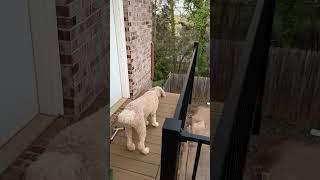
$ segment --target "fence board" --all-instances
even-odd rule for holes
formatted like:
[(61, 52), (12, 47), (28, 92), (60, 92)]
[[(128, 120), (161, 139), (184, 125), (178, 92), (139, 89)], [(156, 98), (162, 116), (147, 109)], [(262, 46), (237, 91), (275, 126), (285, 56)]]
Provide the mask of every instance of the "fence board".
[[(265, 90), (263, 109), (264, 115), (279, 118), (289, 119), (295, 121), (304, 121), (307, 127), (320, 126), (320, 53), (318, 52), (301, 50), (297, 49), (277, 48), (271, 47), (269, 54), (269, 60)], [(245, 44), (242, 42), (236, 42), (224, 40), (216, 40), (214, 42), (213, 71), (212, 69), (213, 77), (212, 91), (214, 101), (218, 101), (223, 102), (228, 94), (233, 77), (236, 76), (238, 66), (238, 62), (242, 48)]]
[[(192, 95), (193, 95), (193, 98), (199, 102), (208, 102), (210, 99), (210, 79), (206, 77), (197, 77), (197, 75), (194, 79)], [(182, 89), (183, 83), (185, 78), (185, 74), (178, 74), (170, 73), (170, 74), (168, 78), (163, 87), (166, 92), (176, 93), (180, 93), (180, 92)]]

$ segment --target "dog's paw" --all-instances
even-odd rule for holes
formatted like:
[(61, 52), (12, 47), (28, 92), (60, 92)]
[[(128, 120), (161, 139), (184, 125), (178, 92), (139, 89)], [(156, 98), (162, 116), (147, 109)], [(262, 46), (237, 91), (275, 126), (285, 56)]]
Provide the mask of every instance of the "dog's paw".
[(159, 123), (157, 122), (155, 122), (151, 124), (155, 127), (158, 127), (159, 125)]
[(131, 144), (127, 144), (127, 147), (129, 151), (134, 151), (135, 149), (135, 144), (133, 143)]
[(146, 155), (150, 152), (150, 148), (149, 147), (145, 147), (142, 151), (141, 149), (141, 154), (142, 152), (145, 156)]

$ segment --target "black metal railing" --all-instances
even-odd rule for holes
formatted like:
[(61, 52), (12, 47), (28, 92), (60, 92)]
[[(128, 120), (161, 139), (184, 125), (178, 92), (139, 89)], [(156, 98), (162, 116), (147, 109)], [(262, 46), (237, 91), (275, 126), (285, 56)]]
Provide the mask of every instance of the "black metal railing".
[(233, 81), (228, 97), (225, 102), (223, 114), (217, 129), (213, 145), (214, 147), (211, 156), (212, 160), (211, 171), (211, 177), (215, 180), (239, 180), (243, 179), (249, 142), (250, 142), (251, 133), (258, 135), (259, 133), (261, 118), (261, 110), (264, 86), (267, 68), (268, 58), (275, 4), (275, 0), (258, 0), (254, 16), (247, 35), (247, 46), (243, 51), (240, 59), (238, 72)]
[(184, 130), (185, 121), (189, 104), (191, 104), (192, 98), (192, 93), (195, 71), (198, 49), (199, 43), (195, 41), (194, 48), (192, 58), (187, 73), (181, 93), (176, 107), (175, 113), (173, 118), (166, 118), (163, 126), (162, 133), (162, 140), (161, 163), (161, 169), (160, 180), (175, 180), (177, 177), (177, 162), (179, 158), (180, 152), (180, 148), (181, 142), (191, 141), (199, 143), (198, 144), (196, 153), (196, 157), (193, 169), (192, 179), (195, 179), (201, 150), (202, 144), (210, 145), (210, 138), (205, 136), (198, 135), (192, 134)]

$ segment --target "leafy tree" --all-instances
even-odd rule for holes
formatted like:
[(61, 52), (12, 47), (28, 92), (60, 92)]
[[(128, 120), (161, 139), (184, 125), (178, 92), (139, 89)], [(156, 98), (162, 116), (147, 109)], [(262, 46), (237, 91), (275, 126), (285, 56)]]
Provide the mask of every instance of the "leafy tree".
[(210, 29), (209, 30), (210, 22), (209, 18), (210, 16), (210, 7), (209, 0), (185, 0), (185, 5), (186, 9), (190, 15), (189, 16), (189, 20), (192, 22), (196, 32), (196, 37), (199, 42), (199, 50), (198, 59), (197, 70), (197, 74), (201, 76), (209, 76), (209, 59), (206, 50), (206, 45), (209, 41), (209, 37)]
[(175, 14), (176, 8), (176, 0), (153, 0), (153, 40), (155, 47), (155, 81), (166, 79), (169, 73), (169, 72), (180, 73), (185, 73), (189, 65), (192, 53), (193, 41), (200, 41), (200, 48), (198, 54), (198, 61), (196, 69), (199, 76), (209, 76), (209, 60), (206, 51), (206, 44), (209, 40), (209, 0), (202, 0), (198, 2), (194, 1), (185, 1), (184, 7), (186, 14)]
[[(153, 25), (156, 30), (156, 32), (154, 29), (153, 35), (155, 51), (155, 69), (154, 80), (156, 81), (161, 80), (166, 78), (170, 70), (170, 59), (172, 59), (172, 55), (174, 52), (174, 46), (170, 43), (172, 38), (171, 39), (172, 34), (170, 28), (170, 8), (167, 4), (163, 5), (160, 4), (160, 7), (155, 7), (155, 4), (153, 10), (154, 16), (153, 21), (154, 19)], [(156, 11), (160, 11), (160, 13), (156, 13)]]

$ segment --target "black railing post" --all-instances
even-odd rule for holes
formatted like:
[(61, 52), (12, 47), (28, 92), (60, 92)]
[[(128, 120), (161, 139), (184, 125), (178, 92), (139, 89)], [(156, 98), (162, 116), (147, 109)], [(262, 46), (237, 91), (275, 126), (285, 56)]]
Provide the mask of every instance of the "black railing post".
[(163, 126), (162, 133), (162, 140), (161, 161), (161, 169), (160, 180), (175, 180), (177, 176), (177, 164), (178, 156), (180, 152), (179, 150), (180, 148), (180, 136), (181, 124), (181, 120), (179, 120), (171, 118), (166, 118), (166, 119)]
[(260, 67), (259, 86), (256, 106), (254, 114), (254, 118), (253, 123), (252, 132), (254, 135), (258, 135), (260, 131), (261, 122), (263, 117), (262, 116), (262, 110), (264, 91), (266, 79), (266, 77), (269, 59), (269, 48), (271, 44), (270, 40), (272, 35), (272, 29), (273, 19), (275, 8), (275, 4), (273, 0), (269, 4), (265, 4), (270, 7), (265, 7), (270, 10), (268, 11), (264, 11), (265, 14), (262, 17), (260, 26), (261, 25), (262, 26), (260, 29), (259, 36), (257, 36), (261, 39), (260, 42)]

